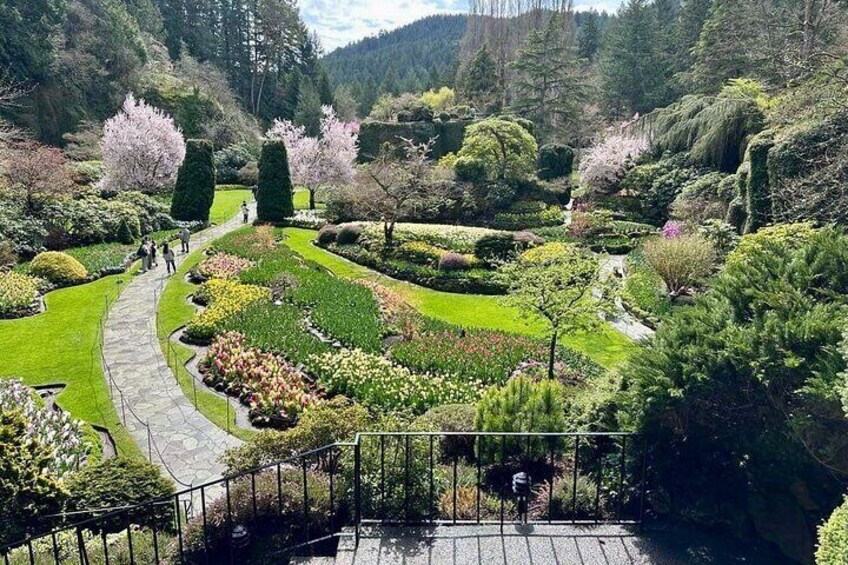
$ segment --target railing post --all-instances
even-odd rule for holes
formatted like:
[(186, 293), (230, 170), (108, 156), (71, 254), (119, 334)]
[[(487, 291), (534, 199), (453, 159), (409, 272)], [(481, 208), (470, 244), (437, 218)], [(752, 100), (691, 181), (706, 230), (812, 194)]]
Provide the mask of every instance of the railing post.
[(360, 537), (361, 507), (361, 449), (359, 437), (356, 437), (354, 445), (354, 473), (355, 477), (354, 486), (354, 507), (355, 547), (358, 548)]

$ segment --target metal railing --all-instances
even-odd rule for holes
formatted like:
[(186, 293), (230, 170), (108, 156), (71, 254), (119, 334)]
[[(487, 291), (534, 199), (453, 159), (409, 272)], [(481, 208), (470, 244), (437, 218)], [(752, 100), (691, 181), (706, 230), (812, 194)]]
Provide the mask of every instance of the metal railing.
[[(358, 543), (363, 525), (429, 525), (498, 524), (502, 527), (524, 521), (533, 524), (641, 524), (644, 511), (648, 451), (638, 435), (621, 433), (369, 432), (357, 434), (354, 441), (336, 443), (178, 492), (166, 498), (108, 512), (34, 536), (0, 549), (5, 565), (53, 563), (159, 563), (162, 559), (191, 564), (239, 563), (249, 561), (250, 552), (262, 545), (265, 558), (303, 552), (332, 554), (339, 536), (350, 536)], [(526, 516), (520, 517), (511, 487), (514, 472), (527, 472), (532, 482)]]

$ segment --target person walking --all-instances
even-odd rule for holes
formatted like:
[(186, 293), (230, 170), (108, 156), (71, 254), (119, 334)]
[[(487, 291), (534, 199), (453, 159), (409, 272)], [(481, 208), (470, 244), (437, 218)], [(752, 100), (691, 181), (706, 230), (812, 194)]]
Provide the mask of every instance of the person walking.
[(148, 241), (148, 245), (150, 250), (150, 255), (149, 268), (151, 269), (158, 266), (157, 255), (157, 247), (155, 241), (151, 240)]
[(140, 274), (147, 273), (149, 266), (149, 259), (150, 251), (146, 241), (143, 241), (137, 252), (137, 256), (141, 259), (141, 267)]
[(184, 253), (188, 253), (189, 251), (190, 233), (187, 227), (183, 227), (182, 231), (180, 233), (179, 238), (181, 242), (181, 251)]
[(243, 201), (242, 206), (241, 204), (241, 209), (243, 216), (243, 223), (247, 225), (249, 218), (249, 208), (246, 201)]
[(162, 256), (166, 263), (167, 273), (169, 275), (176, 272), (175, 261), (175, 255), (173, 250), (172, 250), (167, 242), (164, 242), (162, 250)]

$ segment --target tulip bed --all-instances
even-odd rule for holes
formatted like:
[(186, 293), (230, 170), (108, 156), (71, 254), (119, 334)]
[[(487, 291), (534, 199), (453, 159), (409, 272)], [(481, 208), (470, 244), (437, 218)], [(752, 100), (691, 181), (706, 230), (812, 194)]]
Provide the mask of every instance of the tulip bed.
[(250, 409), (250, 419), (256, 425), (274, 425), (278, 427), (286, 427), (292, 425), (303, 410), (317, 403), (319, 399), (303, 373), (281, 357), (247, 345), (245, 336), (237, 332), (226, 332), (216, 337), (201, 365), (206, 384), (240, 398)]
[(253, 261), (226, 253), (217, 253), (202, 261), (193, 272), (198, 276), (206, 279), (211, 278), (232, 279), (238, 277), (240, 273), (254, 265)]
[(227, 318), (243, 310), (251, 304), (259, 300), (270, 297), (268, 289), (253, 285), (247, 285), (226, 279), (211, 279), (202, 285), (195, 299), (204, 304), (208, 304), (208, 308), (203, 311), (186, 326), (186, 334), (189, 339), (196, 341), (208, 341), (219, 331), (222, 324)]

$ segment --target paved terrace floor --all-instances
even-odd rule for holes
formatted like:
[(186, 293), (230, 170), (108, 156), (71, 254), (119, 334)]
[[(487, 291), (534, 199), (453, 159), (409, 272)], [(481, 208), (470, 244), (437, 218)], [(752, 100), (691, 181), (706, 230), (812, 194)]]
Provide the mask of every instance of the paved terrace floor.
[(432, 528), (364, 528), (359, 548), (354, 551), (352, 538), (341, 539), (339, 552), (334, 560), (322, 562), (337, 565), (649, 565), (780, 565), (785, 562), (773, 555), (762, 555), (749, 547), (689, 531), (661, 531), (641, 532), (636, 528), (621, 526), (505, 526), (503, 536), (498, 526), (443, 526)]

